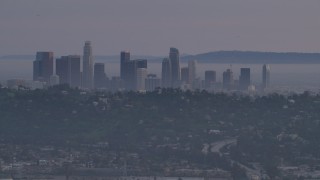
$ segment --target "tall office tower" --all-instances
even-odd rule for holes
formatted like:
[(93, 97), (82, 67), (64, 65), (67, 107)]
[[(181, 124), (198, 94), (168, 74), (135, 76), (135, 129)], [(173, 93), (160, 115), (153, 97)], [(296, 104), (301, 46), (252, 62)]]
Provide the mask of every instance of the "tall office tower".
[(68, 84), (72, 87), (80, 87), (81, 85), (81, 81), (80, 62), (80, 56), (76, 55), (70, 55), (68, 56), (62, 56), (62, 57), (57, 59), (56, 62), (56, 74), (59, 76), (60, 80), (60, 84)]
[(188, 62), (188, 71), (189, 69), (188, 77), (189, 75), (188, 79), (188, 83), (192, 86), (190, 87), (193, 87), (193, 82), (195, 81), (196, 77), (196, 64), (197, 64), (196, 60), (192, 60)]
[(94, 61), (93, 63), (92, 49), (91, 42), (90, 41), (86, 41), (83, 50), (83, 67), (82, 82), (82, 86), (89, 89), (93, 88), (93, 67)]
[(139, 61), (129, 61), (125, 63), (125, 70), (124, 68), (125, 72), (124, 74), (125, 78), (123, 79), (124, 81), (126, 91), (127, 90), (136, 90), (136, 80), (137, 66), (137, 62)]
[(189, 82), (189, 68), (188, 67), (185, 67), (181, 68), (181, 82), (184, 84), (188, 84)]
[(234, 84), (233, 73), (231, 69), (227, 69), (227, 70), (223, 72), (223, 88), (229, 90), (233, 89)]
[(57, 58), (56, 61), (56, 73), (59, 77), (59, 83), (62, 84), (69, 84), (69, 67), (68, 56), (62, 56), (61, 58)]
[(250, 75), (250, 68), (241, 68), (240, 70), (239, 85), (240, 90), (248, 90), (249, 85), (251, 84)]
[(213, 85), (212, 84), (216, 82), (216, 73), (215, 71), (207, 70), (209, 71), (205, 71), (205, 88), (209, 88)]
[(121, 51), (120, 56), (120, 78), (123, 80), (127, 79), (126, 78), (126, 63), (130, 61), (130, 52), (126, 51)]
[(268, 64), (264, 64), (263, 66), (262, 75), (263, 89), (268, 88), (270, 84), (270, 66)]
[(80, 69), (81, 57), (77, 55), (70, 55), (69, 57), (70, 73), (70, 86), (73, 87), (81, 87), (81, 74)]
[[(139, 68), (146, 69), (147, 69), (147, 60), (145, 59), (137, 59), (135, 60), (131, 60), (127, 62), (126, 63), (126, 67), (127, 69), (125, 73), (126, 79), (125, 84), (126, 82), (126, 89), (129, 90), (137, 90), (138, 82), (137, 75), (137, 71)], [(144, 85), (144, 82), (143, 83)]]
[(138, 67), (145, 68), (147, 68), (147, 60), (130, 60), (130, 52), (126, 51), (122, 51), (120, 55), (120, 78), (123, 80), (125, 87), (126, 90), (135, 90), (136, 88), (136, 72)]
[(33, 80), (36, 81), (41, 81), (49, 83), (50, 79), (50, 76), (53, 75), (53, 52), (37, 52), (36, 55), (36, 59), (37, 60), (33, 61)]
[(179, 50), (175, 48), (171, 47), (170, 49), (169, 58), (171, 62), (172, 77), (171, 80), (172, 78), (172, 83), (173, 87), (179, 87), (180, 77), (180, 61)]
[(172, 86), (172, 75), (171, 60), (168, 58), (164, 58), (162, 62), (162, 76), (161, 74), (162, 80), (162, 87), (165, 88), (171, 88)]
[(145, 68), (137, 68), (136, 75), (136, 90), (139, 91), (145, 91), (145, 80), (147, 77), (147, 69)]
[(104, 63), (95, 63), (94, 68), (94, 88), (98, 89), (102, 88), (106, 88), (107, 79), (105, 71), (105, 67)]
[(145, 80), (145, 85), (146, 91), (154, 91), (155, 89), (160, 87), (161, 85), (161, 83), (159, 82), (161, 82), (159, 78), (157, 78), (156, 74), (148, 74), (146, 79)]

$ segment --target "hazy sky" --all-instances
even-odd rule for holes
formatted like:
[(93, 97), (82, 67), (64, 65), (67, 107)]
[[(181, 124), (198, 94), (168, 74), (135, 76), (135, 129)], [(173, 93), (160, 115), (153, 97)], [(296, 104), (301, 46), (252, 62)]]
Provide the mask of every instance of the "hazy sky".
[(290, 51), (309, 52), (320, 52), (320, 0), (315, 0), (0, 0), (0, 54), (34, 54), (39, 50), (53, 51), (58, 55), (81, 54), (83, 46), (85, 40), (92, 40), (95, 55), (104, 55), (118, 54), (122, 50), (130, 50), (132, 54), (149, 55), (167, 55), (170, 45), (179, 48), (181, 53), (195, 54), (204, 52), (222, 50)]

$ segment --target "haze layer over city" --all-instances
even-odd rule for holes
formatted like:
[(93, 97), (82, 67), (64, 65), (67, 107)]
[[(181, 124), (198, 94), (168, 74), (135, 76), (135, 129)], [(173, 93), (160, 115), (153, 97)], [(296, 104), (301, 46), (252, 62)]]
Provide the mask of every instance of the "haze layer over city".
[[(93, 48), (93, 56), (99, 56), (94, 62), (105, 62), (106, 75), (110, 78), (114, 76), (120, 76), (120, 63), (120, 51), (130, 51), (131, 56), (149, 60), (148, 73), (161, 77), (161, 60), (169, 56), (168, 52), (170, 47), (178, 48), (181, 56), (193, 55), (219, 51), (233, 51), (286, 52), (314, 53), (319, 52), (319, 38), (318, 33), (320, 29), (317, 8), (320, 2), (314, 1), (305, 2), (297, 1), (276, 1), (260, 2), (249, 0), (237, 2), (203, 1), (199, 2), (191, 1), (170, 1), (152, 2), (140, 0), (134, 1), (93, 1), (89, 3), (85, 1), (45, 1), (34, 0), (30, 1), (1, 1), (1, 41), (5, 42), (0, 45), (1, 64), (0, 79), (3, 85), (7, 79), (32, 79), (32, 62), (37, 51), (47, 51), (54, 52), (54, 58), (67, 55), (82, 55), (82, 47), (85, 40), (91, 40)], [(318, 61), (303, 65), (305, 60), (301, 58), (299, 62), (281, 61), (275, 65), (271, 65), (273, 84), (276, 89), (295, 89), (300, 92), (304, 90), (316, 91), (319, 83), (316, 77), (320, 75), (317, 67)], [(196, 78), (205, 79), (203, 71), (210, 70), (216, 71), (217, 81), (222, 81), (222, 72), (231, 67), (237, 80), (240, 75), (240, 68), (251, 68), (251, 80), (253, 84), (258, 85), (262, 82), (262, 65), (275, 63), (260, 63), (259, 58), (265, 57), (257, 57), (257, 62), (224, 62), (215, 63), (218, 58), (212, 57), (212, 63), (198, 60)], [(9, 55), (30, 55), (24, 58)], [(183, 61), (181, 67), (187, 67), (187, 61)], [(294, 65), (285, 65), (289, 63)]]
[(0, 179), (113, 180), (243, 180), (320, 179), (320, 173), (320, 77), (320, 0), (270, 0), (266, 1), (248, 0), (236, 1), (196, 0), (163, 0), (159, 1), (141, 0), (27, 0), (1, 0), (0, 6)]

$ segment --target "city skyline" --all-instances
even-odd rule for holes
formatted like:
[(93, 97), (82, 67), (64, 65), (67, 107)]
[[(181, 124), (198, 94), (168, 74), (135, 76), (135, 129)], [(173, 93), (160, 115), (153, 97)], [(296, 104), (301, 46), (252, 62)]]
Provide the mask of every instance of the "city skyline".
[(157, 56), (167, 54), (167, 47), (178, 47), (182, 50), (179, 54), (197, 54), (205, 52), (224, 50), (246, 50), (276, 52), (320, 52), (320, 38), (317, 34), (320, 30), (319, 15), (318, 9), (320, 2), (313, 0), (309, 1), (287, 0), (280, 1), (272, 0), (266, 2), (250, 0), (246, 0), (239, 2), (204, 0), (200, 2), (191, 0), (183, 0), (152, 2), (145, 0), (139, 0), (129, 1), (125, 0), (95, 1), (73, 0), (65, 1), (59, 0), (55, 1), (41, 0), (20, 1), (2, 0), (0, 4), (0, 19), (2, 23), (0, 37), (1, 44), (0, 49), (0, 55), (15, 54), (32, 54), (37, 51), (53, 51), (56, 55), (71, 54), (77, 54), (81, 52), (81, 47), (75, 47), (74, 44), (81, 44), (87, 39), (93, 40), (96, 48), (95, 55), (108, 54), (117, 54), (121, 50), (126, 49), (137, 54), (153, 55)]
[[(255, 86), (250, 86), (249, 85), (250, 89), (258, 87), (259, 89), (263, 88), (263, 77), (261, 77), (261, 73), (265, 74), (261, 71), (262, 63), (261, 67), (253, 68), (253, 66), (258, 66), (254, 64), (248, 64), (244, 63), (244, 65), (236, 64), (236, 68), (232, 68), (232, 63), (223, 65), (212, 63), (208, 61), (200, 61), (200, 67), (196, 77), (194, 78), (202, 80), (194, 83), (190, 83), (188, 79), (192, 79), (192, 73), (188, 73), (188, 77), (186, 82), (187, 86), (181, 86), (181, 80), (179, 86), (168, 86), (171, 87), (178, 87), (187, 89), (188, 88), (194, 89), (201, 88), (209, 88), (215, 86), (215, 83), (210, 83), (214, 80), (206, 80), (206, 71), (216, 71), (216, 82), (223, 83), (223, 74), (222, 70), (224, 71), (230, 67), (234, 74), (235, 87), (229, 88), (231, 90), (238, 90), (236, 89), (248, 90), (248, 86), (246, 85), (242, 88), (238, 88), (241, 83), (241, 68), (249, 68), (252, 74), (248, 76), (247, 81), (251, 83)], [(145, 57), (145, 59), (134, 54), (134, 51), (131, 59), (129, 55), (127, 59), (129, 63), (132, 68), (128, 68), (132, 71), (129, 82), (133, 83), (124, 89), (129, 90), (137, 90), (137, 85), (136, 83), (138, 80), (136, 76), (139, 66), (144, 60), (146, 65), (148, 60), (151, 64), (151, 69), (147, 69), (148, 74), (146, 75), (152, 74), (156, 76), (155, 78), (150, 78), (148, 86), (145, 82), (144, 86), (146, 89), (154, 86), (149, 84), (157, 84), (158, 79), (162, 81), (161, 65), (160, 58), (166, 58), (173, 54), (172, 59), (179, 59), (180, 48), (172, 47), (168, 47), (169, 51), (167, 55), (160, 57), (156, 57), (159, 59), (157, 61), (153, 61), (152, 57)], [(274, 63), (265, 63), (272, 65), (272, 88), (277, 88), (273, 90), (287, 89), (291, 88), (293, 84), (298, 90), (315, 89), (319, 84), (310, 84), (315, 82), (316, 76), (311, 77), (312, 73), (308, 69), (310, 79), (303, 79), (307, 77), (305, 76), (303, 77), (297, 74), (298, 75), (294, 77), (290, 75), (292, 77), (290, 81), (285, 80), (281, 77), (285, 71), (281, 71), (282, 75), (278, 73), (280, 69), (276, 67)], [(34, 65), (41, 61), (37, 58), (38, 54), (47, 52), (39, 51), (33, 55), (34, 67), (33, 72), (26, 74), (26, 76), (20, 76), (19, 74), (27, 72), (26, 71), (20, 72), (16, 71), (17, 75), (9, 75), (1, 76), (2, 79), (1, 82), (4, 86), (6, 80), (19, 80), (30, 81), (30, 74), (34, 73), (34, 75), (38, 73), (38, 77), (34, 77), (35, 82), (27, 82), (32, 84), (36, 87), (40, 87), (38, 82), (45, 82), (49, 85), (59, 84), (58, 76), (46, 77), (44, 80), (41, 74), (41, 68)], [(96, 56), (98, 60), (97, 63), (103, 63), (105, 64), (104, 68), (105, 72), (99, 72), (100, 79), (104, 79), (104, 73), (107, 79), (112, 80), (112, 79), (119, 82), (113, 82), (113, 84), (122, 84), (125, 82), (121, 82), (121, 77), (118, 81), (119, 72), (121, 76), (121, 53), (125, 52), (130, 55), (130, 51), (121, 51), (117, 56), (117, 62), (114, 61), (108, 62), (108, 57)], [(86, 89), (94, 89), (92, 88), (88, 88), (84, 86), (83, 75), (84, 70), (82, 65), (84, 61), (84, 56), (80, 56), (79, 61), (79, 69), (80, 75), (75, 75), (80, 78), (78, 85), (71, 85), (74, 87), (80, 87)], [(193, 56), (187, 57), (193, 59), (191, 60), (184, 59), (183, 62), (179, 62), (180, 70), (177, 70), (180, 74), (182, 69), (189, 66), (190, 61), (195, 60), (199, 62), (197, 58), (192, 58)], [(30, 57), (24, 57), (28, 59), (23, 60), (23, 59), (12, 61), (11, 63), (17, 62), (27, 64), (30, 66)], [(60, 57), (68, 56), (68, 54), (60, 56), (54, 52), (50, 51), (46, 53), (52, 53), (52, 57), (56, 60)], [(8, 56), (9, 59), (3, 59), (2, 64), (9, 63), (10, 56)], [(299, 53), (290, 53), (291, 58), (294, 54), (298, 58)], [(312, 54), (302, 54), (304, 56), (308, 58), (308, 55), (317, 57)], [(85, 44), (92, 41), (88, 40), (81, 44)], [(301, 87), (302, 80), (305, 85), (305, 87)], [(12, 69), (13, 66), (7, 66), (7, 69)], [(295, 69), (296, 72), (300, 71), (302, 69)], [(287, 53), (280, 53), (278, 55), (284, 55)], [(144, 75), (143, 78), (148, 78), (149, 76)], [(270, 53), (266, 53), (265, 56), (271, 55)], [(260, 55), (264, 53), (259, 53), (255, 55)], [(274, 67), (279, 70), (274, 71)], [(188, 71), (192, 72), (192, 67)], [(0, 73), (4, 74), (7, 72), (5, 71)], [(92, 79), (91, 83), (94, 83), (94, 79)], [(226, 52), (231, 54), (234, 52)], [(238, 55), (234, 57), (238, 59)], [(282, 80), (282, 84), (278, 83)], [(105, 86), (101, 86), (101, 88), (105, 88)], [(25, 70), (29, 69), (28, 66)], [(173, 65), (170, 63), (170, 67)], [(36, 71), (38, 67), (39, 71)], [(212, 76), (211, 79), (215, 79)], [(251, 53), (256, 53), (254, 52), (248, 52)], [(239, 61), (240, 59), (244, 57), (240, 57)], [(116, 65), (118, 62), (120, 64)], [(146, 67), (148, 66), (142, 65)], [(277, 79), (280, 77), (281, 79)], [(63, 80), (60, 82), (64, 82)], [(32, 66), (32, 60), (31, 63)]]
[[(68, 84), (72, 87), (80, 88), (86, 90), (97, 89), (111, 91), (125, 90), (130, 91), (151, 91), (157, 88), (179, 88), (185, 90), (205, 89), (210, 91), (215, 90), (225, 90), (255, 91), (256, 87), (260, 90), (270, 89), (266, 86), (266, 81), (270, 82), (270, 69), (269, 65), (264, 64), (262, 74), (262, 82), (251, 82), (250, 67), (241, 67), (239, 79), (235, 79), (232, 70), (232, 66), (222, 73), (223, 76), (222, 81), (216, 81), (216, 72), (212, 69), (204, 72), (205, 79), (198, 77), (197, 60), (189, 60), (186, 67), (180, 66), (180, 56), (179, 49), (174, 47), (169, 48), (168, 56), (163, 58), (161, 66), (161, 80), (155, 72), (148, 70), (148, 59), (131, 59), (129, 51), (121, 51), (118, 61), (118, 68), (120, 76), (110, 76), (110, 80), (105, 70), (105, 63), (98, 62), (94, 63), (92, 52), (91, 41), (85, 41), (83, 52), (83, 56), (75, 55), (62, 56), (54, 61), (54, 52), (44, 52), (40, 51), (36, 52), (36, 58), (33, 62), (33, 80), (29, 86), (33, 89), (36, 88), (43, 88), (54, 85), (61, 84)], [(16, 86), (23, 85), (23, 80), (8, 79), (7, 82), (12, 88), (16, 83)], [(268, 80), (266, 80), (265, 69), (268, 65)], [(56, 68), (54, 74), (54, 63)]]
[[(270, 79), (270, 66), (266, 64), (263, 65), (262, 76), (262, 82), (256, 83), (251, 82), (250, 68), (240, 68), (240, 74), (239, 79), (235, 79), (232, 71), (232, 67), (228, 68), (223, 74), (222, 82), (216, 80), (216, 71), (212, 70), (208, 70), (204, 72), (205, 78), (203, 79), (197, 76), (197, 60), (189, 60), (186, 67), (180, 67), (180, 60), (179, 49), (172, 47), (169, 48), (169, 56), (163, 59), (161, 69), (161, 80), (155, 73), (148, 70), (148, 59), (130, 59), (130, 51), (121, 51), (118, 65), (120, 76), (112, 76), (110, 80), (105, 70), (105, 63), (93, 62), (91, 42), (86, 40), (85, 44), (83, 57), (76, 55), (61, 56), (61, 58), (56, 58), (56, 61), (53, 60), (53, 52), (36, 52), (36, 61), (33, 61), (33, 81), (31, 84), (31, 89), (41, 87), (42, 82), (42, 88), (54, 85), (61, 84), (65, 84), (86, 90), (90, 90), (94, 89), (98, 90), (115, 91), (123, 90), (132, 91), (152, 91), (158, 88), (179, 88), (185, 90), (194, 90), (199, 89), (224, 91), (237, 90), (247, 92), (251, 92), (257, 89), (264, 91), (269, 89)], [(23, 81), (11, 79), (7, 81), (8, 87), (23, 85)], [(53, 64), (56, 64), (56, 73), (52, 74), (54, 69)], [(81, 70), (81, 58), (83, 66)], [(265, 71), (268, 66), (268, 72)], [(93, 73), (90, 76), (89, 72)]]

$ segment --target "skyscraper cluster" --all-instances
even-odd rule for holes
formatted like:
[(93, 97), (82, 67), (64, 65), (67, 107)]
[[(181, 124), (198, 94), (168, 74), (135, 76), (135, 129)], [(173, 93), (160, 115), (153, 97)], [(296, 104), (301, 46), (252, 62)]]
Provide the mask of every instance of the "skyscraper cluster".
[[(54, 56), (53, 52), (37, 52), (36, 59), (33, 63), (33, 80), (42, 82), (46, 83), (50, 85), (63, 84), (67, 84), (73, 87), (80, 87), (86, 89), (90, 89), (94, 88), (94, 65), (91, 42), (86, 40), (83, 50), (83, 57), (82, 72), (81, 69), (81, 56), (77, 55), (71, 55), (63, 56), (56, 58), (55, 65), (55, 69), (56, 71), (54, 75)], [(101, 72), (96, 75), (99, 76), (104, 73), (102, 73)], [(95, 77), (95, 78), (99, 79), (99, 77)], [(104, 72), (104, 67), (102, 71)], [(99, 70), (101, 71), (101, 67)]]
[[(131, 59), (129, 51), (120, 51), (120, 76), (109, 79), (105, 72), (105, 63), (94, 63), (91, 42), (86, 40), (83, 49), (83, 56), (75, 55), (69, 55), (56, 58), (55, 65), (55, 75), (53, 70), (54, 62), (54, 57), (53, 52), (37, 52), (36, 59), (33, 63), (33, 80), (43, 82), (50, 85), (63, 84), (67, 84), (74, 87), (90, 90), (91, 89), (101, 89), (113, 91), (123, 90), (132, 91), (152, 91), (158, 88), (177, 88), (193, 90), (198, 89), (217, 90), (238, 90), (245, 91), (255, 89), (251, 82), (250, 68), (241, 68), (239, 79), (235, 79), (231, 67), (222, 73), (222, 82), (218, 82), (216, 71), (212, 70), (205, 71), (205, 80), (200, 80), (197, 76), (196, 70), (197, 65), (197, 61), (193, 60), (188, 61), (187, 67), (180, 67), (180, 54), (177, 48), (171, 47), (169, 51), (169, 56), (162, 60), (161, 79), (155, 74), (148, 74), (148, 63), (146, 59)], [(262, 89), (268, 89), (270, 82), (270, 69), (269, 65), (263, 65), (262, 72)], [(81, 58), (82, 60), (82, 70), (81, 67)]]
[(145, 84), (144, 82), (147, 76), (147, 60), (145, 59), (141, 59), (131, 60), (130, 57), (130, 52), (126, 51), (122, 51), (120, 54), (120, 78), (123, 82), (124, 84), (124, 88), (127, 90), (145, 90)]
[[(234, 79), (233, 71), (231, 69), (227, 69), (227, 70), (223, 72), (223, 78), (222, 85), (224, 90), (231, 90), (250, 91), (254, 91), (256, 87), (251, 83), (251, 72), (250, 68), (240, 68), (240, 75), (238, 80)], [(270, 66), (266, 64), (264, 64), (262, 70), (262, 86), (260, 87), (262, 91), (268, 90), (268, 89), (270, 85)], [(212, 81), (208, 79), (215, 79), (216, 75), (215, 71), (206, 71), (205, 74), (206, 79), (205, 81), (205, 85), (207, 88), (214, 85), (208, 81)]]

